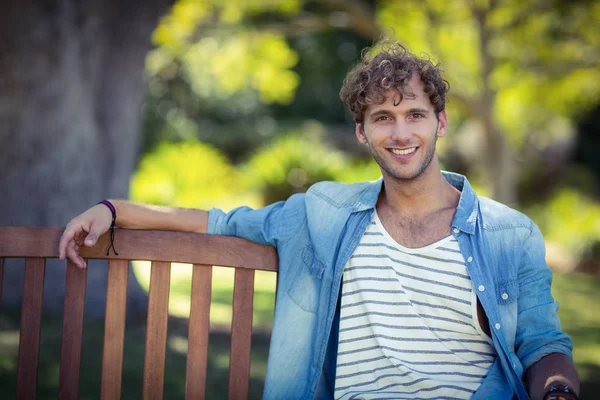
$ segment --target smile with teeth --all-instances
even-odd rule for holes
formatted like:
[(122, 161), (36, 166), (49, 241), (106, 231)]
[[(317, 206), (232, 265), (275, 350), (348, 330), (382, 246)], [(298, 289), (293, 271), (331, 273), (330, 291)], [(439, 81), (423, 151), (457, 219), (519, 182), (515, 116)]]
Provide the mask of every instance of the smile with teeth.
[(407, 155), (413, 153), (415, 150), (416, 152), (416, 147), (411, 147), (413, 148), (403, 149), (391, 149), (391, 150), (394, 154), (401, 155)]

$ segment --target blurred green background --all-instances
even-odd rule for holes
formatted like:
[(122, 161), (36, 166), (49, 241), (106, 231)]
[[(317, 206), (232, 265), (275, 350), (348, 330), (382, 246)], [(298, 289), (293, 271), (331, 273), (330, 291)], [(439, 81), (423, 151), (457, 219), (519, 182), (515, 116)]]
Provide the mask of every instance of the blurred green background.
[[(451, 88), (447, 105), (451, 132), (437, 145), (443, 168), (467, 175), (479, 194), (492, 197), (526, 213), (540, 226), (546, 238), (547, 261), (555, 273), (553, 292), (561, 307), (559, 312), (564, 328), (575, 341), (575, 359), (582, 381), (584, 398), (595, 398), (600, 388), (600, 315), (595, 308), (600, 302), (600, 126), (597, 117), (600, 110), (600, 3), (596, 1), (438, 0), (415, 1), (261, 0), (250, 1), (180, 0), (163, 10), (147, 37), (152, 46), (138, 72), (145, 75), (136, 151), (129, 156), (133, 166), (126, 191), (131, 199), (146, 203), (227, 210), (240, 205), (258, 207), (286, 198), (323, 179), (350, 182), (379, 178), (379, 170), (365, 149), (356, 143), (352, 121), (337, 97), (345, 73), (357, 62), (362, 50), (383, 34), (399, 40), (410, 50), (440, 62)], [(178, 265), (173, 268), (165, 398), (183, 398), (185, 383), (186, 318), (189, 312), (190, 266)], [(208, 398), (224, 398), (227, 376), (232, 270), (218, 268), (214, 275)], [(275, 276), (259, 273), (256, 280), (251, 397), (261, 398), (274, 300)], [(39, 398), (56, 398), (61, 319), (50, 311), (44, 316)], [(0, 389), (14, 397), (19, 316), (16, 307), (0, 318)], [(133, 316), (126, 335), (123, 398), (141, 398), (144, 329)], [(98, 398), (102, 322), (90, 317), (85, 328), (81, 398)], [(148, 288), (149, 266), (142, 262), (134, 263), (135, 276), (144, 290)], [(73, 209), (88, 207), (82, 200), (62, 215), (74, 216)], [(4, 223), (27, 224), (16, 219)], [(135, 26), (135, 17), (125, 24)], [(108, 187), (101, 193), (116, 193)]]

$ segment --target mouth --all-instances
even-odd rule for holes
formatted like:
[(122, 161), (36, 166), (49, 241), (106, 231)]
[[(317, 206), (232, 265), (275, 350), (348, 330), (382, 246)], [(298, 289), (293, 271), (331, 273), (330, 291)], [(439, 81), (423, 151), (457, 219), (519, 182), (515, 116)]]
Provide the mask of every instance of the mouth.
[(411, 158), (416, 152), (418, 148), (419, 147), (412, 147), (408, 148), (401, 149), (395, 148), (393, 148), (387, 149), (393, 154), (394, 158), (403, 160)]
[(413, 153), (416, 151), (417, 147), (410, 147), (412, 148), (402, 149), (396, 149), (394, 148), (390, 149), (391, 152), (397, 155), (408, 155)]

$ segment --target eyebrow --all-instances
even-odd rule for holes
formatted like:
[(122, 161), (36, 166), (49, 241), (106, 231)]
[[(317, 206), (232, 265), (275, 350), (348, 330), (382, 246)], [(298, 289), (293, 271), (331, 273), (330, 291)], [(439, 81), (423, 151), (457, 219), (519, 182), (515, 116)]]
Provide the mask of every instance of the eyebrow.
[(418, 113), (429, 114), (430, 112), (430, 110), (422, 108), (412, 108), (407, 111), (407, 114), (414, 113)]

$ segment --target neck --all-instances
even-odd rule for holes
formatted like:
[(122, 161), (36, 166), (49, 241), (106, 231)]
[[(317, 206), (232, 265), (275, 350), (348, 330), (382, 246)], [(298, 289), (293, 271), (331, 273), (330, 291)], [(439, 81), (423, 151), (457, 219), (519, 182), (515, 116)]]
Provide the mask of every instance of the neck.
[(383, 205), (396, 213), (407, 215), (425, 215), (432, 211), (442, 208), (457, 207), (460, 196), (460, 192), (446, 181), (441, 172), (437, 160), (434, 160), (426, 171), (418, 177), (412, 180), (397, 180), (384, 174), (384, 189), (380, 198), (380, 204)]

